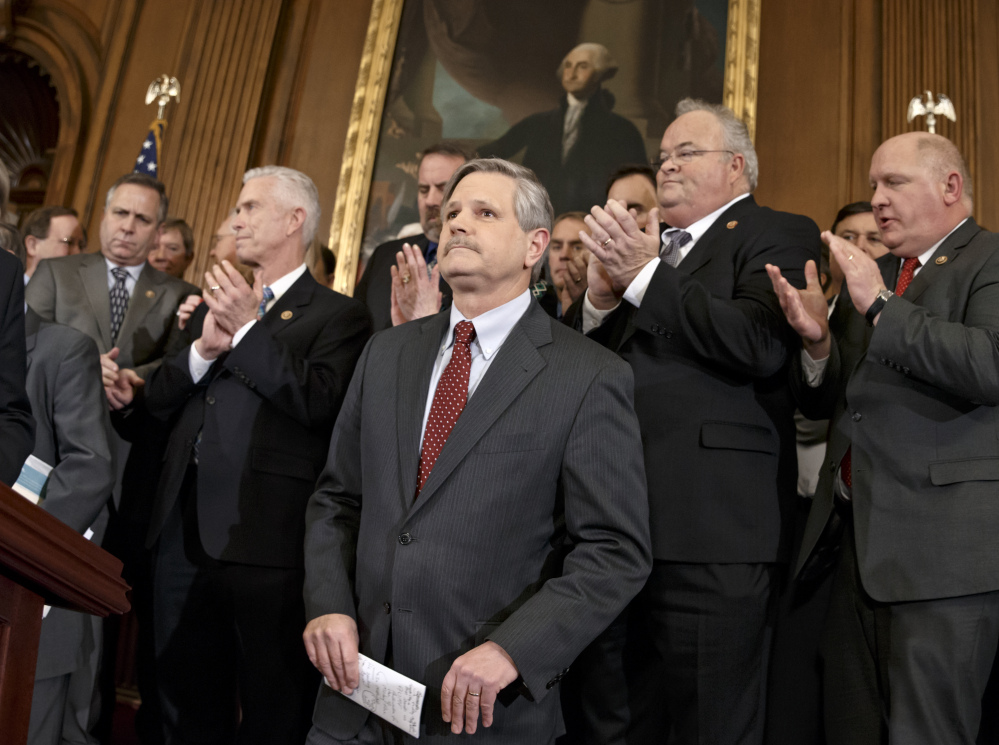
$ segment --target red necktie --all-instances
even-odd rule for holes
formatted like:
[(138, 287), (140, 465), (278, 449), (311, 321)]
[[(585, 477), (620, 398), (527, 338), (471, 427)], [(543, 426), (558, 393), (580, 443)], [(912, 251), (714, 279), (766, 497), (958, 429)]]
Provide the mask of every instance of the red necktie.
[(425, 484), (448, 437), (464, 408), (467, 400), (471, 362), (470, 344), (475, 337), (476, 332), (472, 323), (468, 321), (461, 321), (455, 326), (452, 356), (437, 385), (426, 426), (418, 470), (417, 497)]
[[(901, 296), (909, 286), (914, 276), (915, 270), (919, 265), (919, 261), (918, 257), (911, 257), (905, 259), (897, 281), (895, 294)], [(852, 463), (852, 445), (846, 452), (841, 463), (841, 477), (844, 483), (848, 488), (852, 488), (852, 475), (851, 471)]]

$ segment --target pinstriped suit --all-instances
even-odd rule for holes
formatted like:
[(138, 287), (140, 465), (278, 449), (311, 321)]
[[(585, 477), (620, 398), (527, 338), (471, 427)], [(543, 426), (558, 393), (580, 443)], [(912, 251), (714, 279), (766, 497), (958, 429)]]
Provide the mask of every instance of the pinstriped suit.
[[(339, 612), (357, 619), (361, 652), (381, 662), (390, 656), (393, 668), (427, 685), (420, 740), (450, 733), (440, 714), (440, 686), (454, 659), (488, 638), (510, 653), (523, 679), (500, 693), (492, 728), (477, 731), (475, 740), (492, 743), (551, 743), (563, 728), (556, 685), (579, 652), (615, 617), (643, 583), (650, 566), (647, 501), (637, 418), (633, 410), (631, 372), (616, 356), (554, 321), (533, 301), (497, 353), (451, 433), (424, 488), (414, 503), (422, 419), (436, 356), (450, 320), (445, 313), (375, 334), (360, 359), (333, 435), (327, 466), (307, 511), (305, 600), (308, 619)], [(369, 717), (365, 710), (322, 685), (314, 714), (314, 738), (320, 742), (355, 738)]]

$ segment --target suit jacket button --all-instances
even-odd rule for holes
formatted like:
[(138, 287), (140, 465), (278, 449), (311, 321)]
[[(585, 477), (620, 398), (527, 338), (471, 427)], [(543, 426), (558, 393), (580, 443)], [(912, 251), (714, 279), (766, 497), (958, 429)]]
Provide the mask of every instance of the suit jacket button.
[(855, 422), (859, 422), (862, 418), (862, 414), (859, 412), (854, 412), (852, 416), (852, 420)]
[(558, 681), (553, 679), (549, 681), (546, 685), (546, 689), (549, 690), (555, 686), (557, 682)]
[(671, 339), (674, 333), (666, 331), (665, 336), (667, 339)]
[(383, 605), (386, 614), (390, 614), (391, 612), (391, 605), (390, 603), (386, 601)]
[(215, 403), (215, 397), (210, 395), (206, 397), (206, 403), (209, 405), (214, 405)]
[(657, 333), (659, 332), (660, 328), (658, 324), (652, 324), (650, 328), (652, 332)]
[(907, 367), (903, 367), (902, 370), (903, 374), (908, 375), (910, 374), (910, 369)]
[(410, 533), (406, 532), (398, 536), (398, 542), (402, 545), (407, 545), (409, 544), (414, 540)]

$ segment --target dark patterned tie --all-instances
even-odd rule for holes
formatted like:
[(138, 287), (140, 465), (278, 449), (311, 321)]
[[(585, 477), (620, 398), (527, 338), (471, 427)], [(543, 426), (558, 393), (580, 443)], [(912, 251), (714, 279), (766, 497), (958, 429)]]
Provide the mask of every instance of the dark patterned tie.
[(426, 426), (418, 470), (417, 497), (425, 484), (448, 437), (464, 408), (467, 400), (471, 362), (470, 345), (476, 334), (473, 324), (468, 321), (461, 321), (455, 326), (452, 356), (437, 385)]
[[(909, 286), (914, 276), (915, 270), (919, 265), (919, 257), (911, 257), (905, 259), (897, 281), (895, 294), (901, 296)], [(847, 451), (841, 463), (841, 479), (848, 488), (852, 488), (852, 445)]]
[(685, 246), (692, 240), (692, 236), (688, 232), (681, 230), (669, 230), (667, 233), (668, 241), (660, 253), (660, 258), (674, 268), (680, 263), (681, 257), (681, 249)]
[(257, 320), (262, 319), (266, 312), (267, 303), (274, 298), (274, 294), (272, 290), (269, 286), (264, 286), (262, 300), (258, 309)]
[(119, 331), (129, 303), (129, 296), (126, 283), (128, 275), (127, 269), (120, 267), (110, 269), (115, 278), (115, 282), (110, 292), (111, 332), (112, 345), (116, 344)]

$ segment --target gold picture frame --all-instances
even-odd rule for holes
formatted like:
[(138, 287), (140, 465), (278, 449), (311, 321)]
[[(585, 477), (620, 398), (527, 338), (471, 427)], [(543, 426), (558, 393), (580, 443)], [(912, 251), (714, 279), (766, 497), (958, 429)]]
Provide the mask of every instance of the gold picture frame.
[[(347, 295), (353, 295), (383, 111), (393, 65), (393, 57), (405, 0), (373, 0), (370, 18), (351, 110), (330, 232), (329, 247), (337, 257), (333, 289)], [(755, 137), (761, 0), (728, 0), (723, 93), (723, 102), (746, 123), (751, 137)]]

